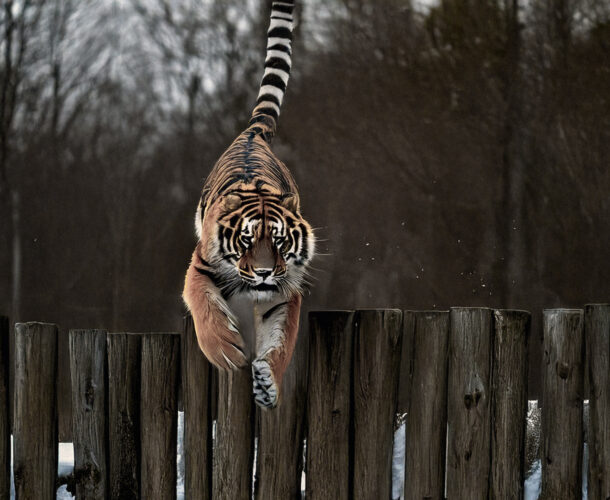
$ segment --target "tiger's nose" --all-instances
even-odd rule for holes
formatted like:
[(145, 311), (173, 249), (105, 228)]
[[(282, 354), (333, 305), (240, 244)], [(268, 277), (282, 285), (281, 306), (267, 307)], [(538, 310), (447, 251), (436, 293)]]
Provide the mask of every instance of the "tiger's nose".
[(272, 274), (273, 270), (268, 268), (255, 268), (254, 271), (256, 275), (260, 277), (264, 280), (265, 279)]

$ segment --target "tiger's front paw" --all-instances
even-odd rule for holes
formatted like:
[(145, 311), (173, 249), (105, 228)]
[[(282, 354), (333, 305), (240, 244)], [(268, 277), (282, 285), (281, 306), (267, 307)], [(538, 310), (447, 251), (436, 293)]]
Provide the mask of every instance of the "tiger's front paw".
[(266, 409), (272, 409), (276, 407), (279, 400), (279, 389), (274, 380), (272, 369), (268, 362), (264, 359), (259, 358), (252, 362), (253, 388), (253, 393), (256, 404), (260, 407)]

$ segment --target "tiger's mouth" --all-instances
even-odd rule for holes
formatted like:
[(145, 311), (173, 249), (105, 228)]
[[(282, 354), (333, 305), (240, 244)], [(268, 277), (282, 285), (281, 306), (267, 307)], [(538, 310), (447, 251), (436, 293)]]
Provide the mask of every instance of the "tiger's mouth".
[(279, 291), (279, 289), (276, 285), (272, 284), (262, 283), (260, 283), (255, 285), (253, 284), (249, 284), (250, 288), (257, 291)]

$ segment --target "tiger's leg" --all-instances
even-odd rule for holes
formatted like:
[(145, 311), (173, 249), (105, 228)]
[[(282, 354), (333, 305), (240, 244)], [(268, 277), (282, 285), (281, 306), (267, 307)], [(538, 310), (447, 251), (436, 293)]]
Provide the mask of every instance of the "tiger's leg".
[(253, 392), (256, 403), (261, 407), (270, 409), (275, 407), (279, 400), (280, 388), (283, 376), (290, 362), (295, 346), (297, 337), (301, 304), (301, 296), (297, 293), (287, 301), (282, 302), (265, 309), (258, 305), (255, 309), (255, 318), (257, 341), (257, 358), (252, 362), (253, 380)]
[(244, 350), (244, 342), (237, 328), (237, 322), (212, 279), (199, 265), (198, 246), (194, 251), (192, 260), (186, 274), (183, 298), (192, 315), (199, 346), (210, 362), (219, 368), (227, 370), (245, 367), (247, 362)]

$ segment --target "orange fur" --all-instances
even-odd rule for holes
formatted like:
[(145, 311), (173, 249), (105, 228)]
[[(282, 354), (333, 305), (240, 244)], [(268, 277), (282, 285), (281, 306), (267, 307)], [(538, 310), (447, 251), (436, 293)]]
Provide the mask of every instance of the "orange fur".
[[(192, 315), (199, 345), (208, 359), (219, 368), (224, 369), (240, 368), (246, 366), (247, 362), (244, 352), (245, 345), (241, 336), (236, 330), (235, 320), (228, 314), (228, 308), (218, 289), (207, 276), (201, 275), (197, 270), (195, 266), (200, 257), (199, 252), (202, 244), (198, 244), (193, 254), (190, 266), (187, 270), (183, 295), (184, 299), (190, 310)], [(231, 326), (235, 327), (235, 331), (231, 330)]]

